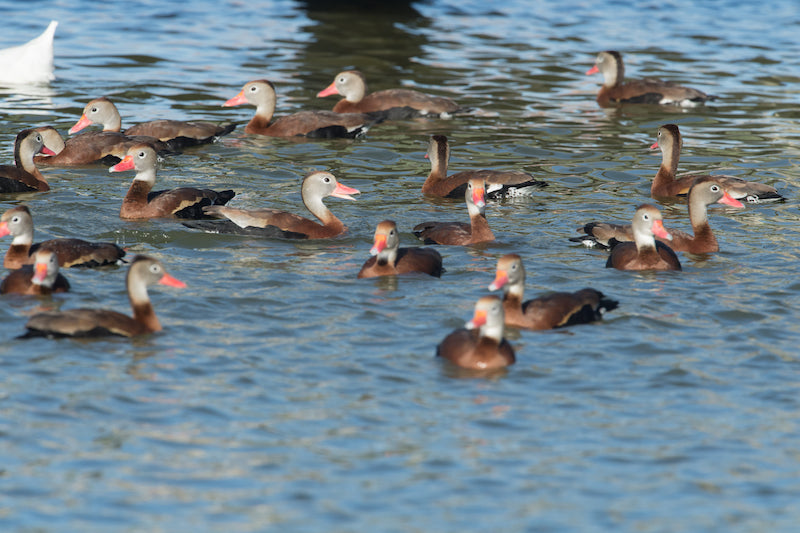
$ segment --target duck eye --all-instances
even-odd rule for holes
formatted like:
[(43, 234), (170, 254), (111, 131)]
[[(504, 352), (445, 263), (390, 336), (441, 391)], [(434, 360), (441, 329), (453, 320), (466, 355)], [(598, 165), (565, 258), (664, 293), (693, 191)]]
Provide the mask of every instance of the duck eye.
[(326, 183), (330, 183), (330, 181), (331, 181), (329, 177), (324, 177), (324, 182)]
[(155, 274), (156, 274), (160, 273), (161, 269), (159, 265), (157, 264), (152, 264), (150, 267), (150, 271)]
[(713, 192), (718, 192), (720, 189), (718, 185), (712, 185), (711, 190)]
[(252, 86), (249, 88), (250, 92), (256, 92), (258, 90), (256, 86)]
[(11, 221), (15, 223), (20, 221), (20, 220), (19, 216), (15, 216), (11, 219), (13, 220)]
[(644, 213), (643, 216), (643, 220), (650, 220), (650, 215), (646, 213)]
[(91, 107), (91, 112), (94, 113), (95, 113), (99, 110), (95, 107), (93, 107), (92, 109)]

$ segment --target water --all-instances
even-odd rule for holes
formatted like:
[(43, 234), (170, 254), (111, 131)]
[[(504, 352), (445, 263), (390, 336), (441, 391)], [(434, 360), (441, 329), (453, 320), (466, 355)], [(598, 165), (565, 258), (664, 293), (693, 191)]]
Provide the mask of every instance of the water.
[[(374, 90), (405, 85), (456, 98), (475, 112), (455, 120), (385, 123), (357, 142), (260, 139), (237, 132), (221, 141), (163, 161), (159, 186), (199, 185), (236, 189), (235, 206), (282, 208), (303, 214), (298, 181), (309, 169), (327, 169), (363, 192), (354, 203), (331, 198), (327, 205), (350, 227), (347, 235), (329, 242), (280, 242), (201, 234), (169, 221), (123, 222), (117, 214), (131, 178), (96, 167), (47, 170), (52, 192), (0, 200), (2, 210), (24, 201), (34, 212), (38, 239), (63, 236), (109, 239), (160, 258), (187, 289), (155, 288), (150, 292), (165, 331), (143, 339), (17, 341), (27, 316), (43, 308), (99, 306), (128, 311), (122, 269), (66, 272), (74, 292), (43, 300), (3, 297), (0, 405), (0, 524), (4, 531), (670, 531), (795, 531), (799, 520), (798, 324), (797, 181), (799, 159), (797, 5), (789, 0), (760, 5), (740, 1), (643, 3), (602, 2), (432, 2), (375, 13), (288, 2), (147, 2), (68, 2), (4, 3), (3, 46), (24, 42), (57, 18), (57, 81), (33, 92), (1, 92), (0, 158), (11, 161), (13, 138), (24, 127), (49, 123), (68, 130), (89, 98), (110, 94), (128, 124), (159, 117), (246, 122), (253, 109), (219, 107), (251, 79), (269, 77), (279, 89), (278, 114), (334, 104), (314, 97), (343, 67), (361, 68)], [(575, 227), (591, 219), (629, 220), (637, 204), (646, 201), (661, 155), (648, 150), (660, 123), (679, 123), (685, 139), (680, 171), (714, 169), (775, 185), (790, 200), (783, 204), (712, 210), (711, 221), (723, 251), (715, 255), (683, 258), (683, 273), (638, 274), (605, 270), (605, 254), (569, 243)], [(406, 245), (415, 244), (409, 228), (425, 219), (465, 220), (462, 204), (422, 198), (418, 190), (430, 167), (422, 155), (433, 132), (451, 137), (453, 172), (470, 168), (521, 168), (551, 183), (536, 198), (489, 205), (488, 217), (499, 241), (486, 247), (441, 249), (448, 272), (439, 280), (423, 278), (356, 280), (378, 221), (393, 217)], [(529, 274), (527, 294), (594, 286), (621, 303), (602, 323), (548, 332), (508, 332), (519, 362), (497, 379), (461, 379), (433, 358), (435, 346), (449, 331), (462, 325), (492, 279), (497, 256), (521, 253)], [(722, 96), (713, 106), (688, 111), (656, 108), (599, 109), (593, 100), (600, 78), (584, 76), (598, 50), (621, 49), (630, 77), (661, 76)], [(685, 205), (661, 205), (670, 224), (686, 228)]]

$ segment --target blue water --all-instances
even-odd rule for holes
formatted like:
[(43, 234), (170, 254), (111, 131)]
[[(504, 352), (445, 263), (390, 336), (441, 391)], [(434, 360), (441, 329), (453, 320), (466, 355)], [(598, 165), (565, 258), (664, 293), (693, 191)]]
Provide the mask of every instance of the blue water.
[[(426, 2), (384, 13), (332, 4), (319, 9), (296, 2), (4, 2), (1, 47), (25, 42), (56, 19), (56, 80), (47, 87), (0, 90), (0, 158), (8, 163), (19, 129), (51, 123), (65, 134), (89, 99), (108, 94), (119, 105), (124, 125), (160, 117), (246, 122), (253, 109), (220, 107), (250, 79), (270, 78), (278, 89), (278, 115), (306, 108), (329, 109), (336, 100), (314, 98), (339, 70), (354, 66), (365, 72), (373, 90), (405, 86), (456, 98), (474, 112), (446, 121), (421, 120), (381, 124), (361, 140), (301, 142), (235, 134), (160, 163), (158, 187), (196, 185), (236, 189), (239, 207), (276, 207), (303, 214), (298, 182), (309, 169), (326, 169), (363, 192), (354, 203), (331, 198), (327, 204), (350, 228), (345, 236), (326, 242), (281, 242), (202, 234), (167, 220), (128, 222), (117, 217), (131, 175), (109, 174), (104, 166), (45, 169), (52, 192), (0, 200), (0, 210), (24, 203), (33, 210), (38, 239), (65, 236), (116, 240), (134, 252), (158, 256), (187, 289), (155, 288), (150, 293), (165, 331), (142, 339), (18, 341), (27, 316), (43, 308), (102, 307), (128, 312), (123, 268), (66, 272), (74, 291), (44, 300), (4, 297), (0, 309), (0, 530), (26, 532), (103, 531), (481, 531), (792, 532), (800, 525), (800, 436), (798, 390), (798, 228), (800, 9), (790, 0), (758, 4), (745, 2)], [(684, 272), (643, 274), (605, 270), (605, 254), (567, 241), (578, 225), (595, 218), (625, 221), (645, 201), (661, 155), (648, 149), (660, 123), (678, 123), (685, 138), (680, 171), (718, 170), (775, 185), (789, 200), (782, 204), (710, 210), (721, 253), (682, 258)], [(380, 219), (396, 219), (404, 245), (415, 244), (409, 228), (425, 219), (466, 220), (462, 204), (424, 199), (418, 191), (430, 167), (423, 157), (428, 136), (436, 132), (452, 139), (451, 172), (473, 168), (521, 168), (551, 183), (536, 198), (490, 204), (487, 216), (498, 240), (485, 248), (441, 248), (447, 271), (441, 279), (355, 280)], [(497, 257), (510, 252), (522, 254), (528, 273), (527, 295), (592, 286), (621, 302), (601, 323), (548, 332), (508, 331), (519, 362), (495, 379), (462, 379), (432, 356), (439, 341), (469, 318), (473, 304), (491, 282)], [(599, 109), (593, 99), (600, 79), (583, 75), (600, 49), (622, 50), (629, 77), (660, 76), (721, 96), (713, 106), (691, 110), (652, 108)], [(686, 228), (684, 204), (662, 204), (665, 219)]]

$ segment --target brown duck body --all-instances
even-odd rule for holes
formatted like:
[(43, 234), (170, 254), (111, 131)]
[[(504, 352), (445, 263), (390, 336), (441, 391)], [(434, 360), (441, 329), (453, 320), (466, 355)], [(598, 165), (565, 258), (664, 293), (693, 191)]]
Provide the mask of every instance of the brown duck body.
[(395, 275), (411, 273), (422, 273), (437, 277), (441, 276), (443, 270), (441, 254), (432, 248), (399, 248), (399, 238), (395, 222), (387, 220), (379, 223), (376, 229), (373, 247), (370, 252), (373, 256), (365, 262), (358, 274), (357, 278), (364, 278)]
[(700, 178), (710, 177), (720, 182), (727, 193), (735, 199), (752, 203), (758, 203), (780, 201), (785, 200), (774, 187), (756, 182), (750, 182), (733, 176), (719, 175), (688, 175), (677, 178), (676, 174), (682, 146), (682, 139), (678, 126), (673, 124), (665, 124), (658, 128), (657, 141), (650, 148), (660, 148), (662, 152), (662, 162), (651, 186), (651, 197), (656, 198), (666, 198), (686, 195), (694, 182)]
[(33, 161), (38, 164), (53, 166), (80, 166), (94, 163), (113, 164), (124, 158), (130, 148), (136, 144), (148, 144), (159, 153), (168, 153), (172, 151), (171, 147), (166, 143), (153, 138), (140, 136), (132, 137), (118, 132), (104, 131), (85, 132), (70, 138), (65, 141), (57, 131), (50, 126), (35, 128), (41, 132), (46, 146), (56, 154), (52, 155), (37, 155)]
[(574, 292), (556, 292), (523, 302), (525, 278), (525, 270), (520, 256), (516, 254), (507, 254), (499, 259), (494, 282), (489, 286), (490, 290), (503, 289), (503, 305), (506, 325), (531, 330), (544, 330), (591, 322), (602, 319), (602, 310), (610, 311), (618, 307), (618, 302), (605, 297), (603, 293), (591, 288), (587, 288)]
[(459, 329), (449, 334), (437, 347), (437, 356), (441, 357), (460, 367), (476, 370), (497, 370), (514, 364), (516, 360), (514, 350), (506, 339), (497, 340), (485, 337), (481, 337), (477, 329)]
[[(656, 237), (656, 239), (669, 245), (672, 250), (697, 254), (711, 253), (719, 251), (719, 246), (716, 238), (709, 224), (707, 210), (708, 206), (714, 203), (720, 203), (733, 207), (742, 208), (743, 204), (729, 195), (724, 189), (724, 184), (712, 176), (705, 176), (697, 179), (689, 192), (688, 203), (689, 218), (693, 231), (693, 235), (680, 230), (667, 228), (668, 233), (672, 236), (672, 240), (666, 240), (661, 237)], [(590, 222), (577, 230), (586, 236), (572, 238), (571, 240), (583, 242), (589, 246), (598, 245), (602, 247), (610, 247), (615, 242), (622, 242), (633, 241), (633, 230), (630, 224), (626, 225), (598, 222)]]
[(276, 95), (274, 86), (269, 80), (257, 80), (247, 83), (237, 95), (224, 103), (223, 106), (235, 106), (247, 103), (256, 106), (256, 112), (245, 128), (246, 133), (280, 137), (304, 136), (318, 138), (332, 138), (339, 137), (354, 138), (365, 133), (370, 125), (376, 123), (376, 119), (366, 114), (348, 113), (337, 113), (330, 111), (302, 111), (273, 120), (276, 103)]
[(13, 241), (5, 255), (4, 267), (14, 269), (34, 262), (33, 256), (38, 250), (50, 251), (56, 254), (60, 267), (92, 267), (115, 264), (123, 258), (126, 252), (114, 243), (102, 242), (89, 242), (81, 239), (69, 238), (53, 239), (33, 244), (34, 229), (32, 216), (27, 206), (18, 206), (6, 211), (0, 218), (0, 237), (11, 234)]
[[(131, 137), (143, 137), (137, 140), (143, 142), (156, 140), (168, 144), (169, 149), (176, 150), (190, 146), (212, 142), (216, 138), (231, 132), (235, 129), (235, 125), (218, 125), (213, 123), (200, 121), (182, 121), (165, 119), (141, 123), (124, 130), (124, 135)], [(118, 110), (111, 100), (106, 97), (99, 97), (86, 104), (82, 116), (69, 132), (74, 133), (92, 124), (102, 124), (104, 132), (121, 132), (121, 117)], [(155, 144), (154, 148), (159, 151), (161, 145)]]
[(402, 247), (397, 249), (397, 256), (395, 262), (383, 261), (377, 257), (371, 257), (364, 264), (358, 274), (358, 278), (364, 278), (405, 274), (412, 273), (424, 273), (439, 278), (443, 272), (441, 255), (435, 250), (428, 248), (406, 248)]
[(632, 223), (634, 242), (623, 242), (613, 246), (606, 263), (607, 268), (614, 268), (622, 270), (682, 270), (681, 264), (673, 250), (662, 242), (655, 240), (654, 235), (669, 239), (669, 235), (663, 227), (661, 214), (655, 206), (644, 204), (637, 209)]
[(53, 153), (44, 144), (42, 135), (34, 129), (27, 129), (20, 132), (15, 139), (14, 155), (15, 165), (0, 165), (0, 193), (37, 192), (50, 191), (49, 183), (34, 164), (34, 157), (38, 152)]
[(147, 292), (147, 285), (159, 283), (175, 287), (185, 287), (185, 285), (165, 272), (161, 263), (154, 259), (144, 256), (136, 256), (131, 263), (126, 279), (126, 285), (133, 313), (133, 317), (111, 310), (97, 309), (73, 309), (64, 311), (40, 313), (30, 318), (26, 325), (27, 332), (23, 337), (53, 336), (58, 337), (87, 337), (116, 335), (129, 337), (158, 331), (162, 329), (159, 321), (154, 311)]
[(115, 172), (136, 169), (136, 175), (122, 203), (119, 217), (125, 219), (142, 219), (168, 217), (187, 218), (207, 218), (202, 210), (205, 206), (226, 204), (235, 194), (233, 190), (217, 191), (209, 189), (181, 188), (151, 192), (156, 176), (156, 153), (149, 145), (139, 144), (133, 146), (122, 161), (108, 170)]
[(547, 186), (546, 182), (537, 180), (530, 174), (515, 170), (505, 171), (484, 169), (465, 171), (447, 176), (448, 165), (450, 156), (450, 150), (447, 137), (443, 135), (433, 135), (430, 139), (426, 155), (431, 161), (431, 171), (422, 187), (422, 192), (433, 196), (453, 198), (463, 198), (468, 183), (472, 178), (484, 181), (486, 185), (486, 198), (497, 199), (509, 196), (529, 196), (538, 189)]
[(468, 245), (494, 241), (495, 237), (489, 226), (485, 216), (485, 192), (484, 183), (480, 180), (473, 179), (468, 182), (468, 186), (465, 192), (465, 197), (470, 218), (470, 224), (459, 222), (424, 222), (414, 227), (413, 233), (427, 244), (460, 245)]
[(184, 222), (185, 226), (204, 230), (208, 232), (241, 234), (253, 236), (292, 238), (297, 239), (315, 239), (335, 237), (345, 232), (346, 227), (323, 203), (324, 198), (330, 196), (346, 199), (355, 200), (349, 195), (359, 193), (359, 191), (339, 183), (332, 173), (320, 171), (315, 171), (306, 175), (301, 186), (301, 194), (305, 207), (321, 221), (319, 222), (285, 211), (265, 208), (248, 210), (216, 205), (205, 207), (203, 211), (206, 215), (226, 219), (222, 221), (208, 221)]
[(606, 51), (598, 54), (595, 66), (587, 71), (587, 75), (601, 72), (604, 78), (604, 82), (597, 96), (597, 102), (602, 108), (622, 104), (648, 104), (677, 105), (687, 107), (697, 106), (716, 97), (692, 88), (681, 86), (674, 83), (655, 79), (645, 79), (624, 82), (624, 66), (620, 52), (615, 51)]
[(503, 307), (501, 301), (496, 296), (486, 296), (478, 300), (472, 320), (465, 325), (470, 329), (458, 329), (447, 335), (437, 347), (436, 355), (451, 362), (459, 367), (474, 370), (487, 371), (498, 370), (514, 364), (516, 360), (514, 351), (510, 344), (503, 337)]
[(0, 284), (0, 294), (47, 295), (54, 293), (66, 292), (70, 289), (70, 285), (66, 278), (58, 272), (59, 266), (57, 258), (52, 252), (42, 251), (36, 253), (34, 265), (25, 265), (7, 275)]
[(344, 71), (339, 73), (328, 87), (318, 93), (317, 97), (322, 97), (337, 94), (346, 97), (335, 104), (333, 111), (339, 113), (359, 113), (376, 114), (391, 119), (402, 119), (420, 116), (447, 117), (462, 111), (461, 107), (449, 98), (432, 96), (414, 90), (404, 89), (394, 89), (384, 90), (367, 94), (366, 81), (363, 75), (357, 71)]

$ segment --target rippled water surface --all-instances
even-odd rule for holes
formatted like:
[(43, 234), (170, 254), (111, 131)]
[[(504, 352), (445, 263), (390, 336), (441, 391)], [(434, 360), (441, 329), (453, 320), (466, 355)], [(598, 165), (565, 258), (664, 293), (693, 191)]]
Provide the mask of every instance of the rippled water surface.
[[(3, 297), (0, 396), (0, 526), (3, 531), (659, 531), (796, 531), (800, 520), (800, 462), (797, 207), (800, 100), (799, 12), (796, 1), (620, 2), (435, 1), (379, 11), (312, 2), (82, 2), (2, 3), (2, 47), (26, 41), (56, 18), (56, 82), (36, 89), (0, 89), (0, 157), (9, 163), (15, 134), (27, 126), (52, 124), (65, 134), (90, 98), (109, 94), (128, 124), (160, 117), (246, 122), (254, 109), (220, 107), (250, 79), (269, 78), (278, 87), (278, 113), (330, 108), (336, 100), (314, 98), (342, 68), (360, 68), (374, 90), (405, 86), (455, 98), (473, 111), (457, 119), (393, 122), (374, 127), (364, 139), (303, 142), (246, 136), (242, 127), (217, 143), (167, 158), (159, 167), (159, 186), (199, 185), (236, 189), (235, 206), (277, 207), (303, 214), (298, 182), (309, 169), (327, 169), (362, 193), (354, 203), (331, 198), (327, 203), (350, 230), (333, 241), (287, 242), (202, 234), (168, 220), (125, 222), (117, 214), (131, 175), (109, 174), (104, 166), (46, 169), (52, 192), (0, 198), (2, 210), (25, 202), (34, 212), (38, 239), (68, 235), (111, 240), (161, 259), (187, 289), (155, 288), (150, 292), (165, 331), (136, 340), (16, 340), (28, 316), (43, 308), (99, 306), (128, 311), (123, 268), (66, 272), (74, 291), (47, 300)], [(716, 170), (775, 185), (789, 200), (782, 204), (710, 210), (722, 252), (683, 258), (684, 272), (638, 274), (604, 269), (605, 253), (568, 242), (578, 225), (596, 218), (625, 221), (648, 196), (661, 154), (649, 150), (659, 124), (677, 122), (685, 139), (680, 171)], [(442, 278), (355, 280), (379, 220), (396, 219), (406, 245), (416, 241), (409, 229), (425, 219), (467, 220), (463, 204), (423, 198), (419, 189), (430, 167), (423, 156), (429, 134), (451, 138), (451, 170), (519, 167), (550, 183), (537, 197), (491, 204), (487, 215), (498, 242), (477, 248), (441, 248), (447, 271)], [(476, 298), (487, 293), (498, 256), (511, 251), (522, 255), (528, 271), (528, 294), (593, 286), (621, 303), (599, 323), (546, 332), (508, 331), (519, 362), (495, 379), (463, 379), (433, 357), (437, 343), (470, 316)], [(721, 96), (713, 105), (687, 111), (648, 106), (604, 111), (593, 100), (600, 78), (584, 76), (598, 50), (621, 49), (629, 77), (661, 76)], [(672, 226), (687, 227), (684, 204), (660, 205)]]

